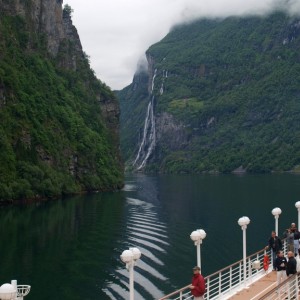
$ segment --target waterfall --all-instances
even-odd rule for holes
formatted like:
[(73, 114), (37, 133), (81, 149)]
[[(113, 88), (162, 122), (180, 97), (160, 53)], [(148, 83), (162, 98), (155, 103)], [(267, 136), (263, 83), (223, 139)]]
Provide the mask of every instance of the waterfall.
[(143, 135), (141, 143), (136, 157), (133, 163), (133, 166), (136, 166), (136, 170), (139, 170), (143, 168), (146, 164), (148, 159), (152, 153), (154, 149), (156, 141), (155, 116), (154, 115), (154, 102), (155, 98), (153, 94), (154, 87), (156, 74), (157, 74), (157, 69), (155, 69), (154, 75), (153, 75), (151, 87), (150, 100), (147, 109), (144, 125)]
[(160, 95), (162, 95), (164, 91), (163, 86), (163, 82), (160, 89)]

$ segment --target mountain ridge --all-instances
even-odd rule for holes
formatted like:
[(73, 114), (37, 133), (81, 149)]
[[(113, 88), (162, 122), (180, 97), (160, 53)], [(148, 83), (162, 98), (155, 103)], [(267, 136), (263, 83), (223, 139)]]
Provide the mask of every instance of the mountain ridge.
[[(297, 171), (300, 161), (299, 152), (300, 146), (299, 133), (300, 91), (298, 85), (300, 70), (299, 44), (300, 22), (298, 17), (292, 17), (279, 11), (263, 17), (230, 17), (223, 19), (201, 19), (190, 24), (177, 26), (163, 39), (149, 48), (146, 53), (148, 61), (148, 91), (154, 68), (157, 69), (154, 92), (155, 96), (156, 146), (150, 156), (144, 171), (175, 173), (222, 172), (252, 172)], [(141, 139), (143, 124), (135, 120), (127, 121), (127, 111), (132, 108), (131, 114), (142, 118), (137, 107), (142, 111), (142, 103), (148, 103), (141, 90), (138, 96), (133, 90), (134, 82), (119, 93), (121, 108), (121, 147), (129, 167), (137, 152)]]

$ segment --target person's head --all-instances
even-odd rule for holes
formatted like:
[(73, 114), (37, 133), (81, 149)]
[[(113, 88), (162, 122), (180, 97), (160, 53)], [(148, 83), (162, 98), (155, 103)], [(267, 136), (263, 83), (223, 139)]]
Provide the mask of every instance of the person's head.
[(196, 274), (200, 273), (200, 269), (201, 270), (199, 266), (195, 266), (193, 269), (193, 273)]
[(283, 257), (283, 251), (278, 251), (277, 254), (278, 257)]
[(296, 224), (295, 223), (291, 223), (291, 228), (294, 229), (296, 228)]
[(276, 236), (276, 232), (274, 231), (272, 231), (271, 234), (272, 237), (275, 237)]
[(289, 258), (294, 257), (294, 253), (292, 251), (288, 251), (287, 255), (288, 257)]

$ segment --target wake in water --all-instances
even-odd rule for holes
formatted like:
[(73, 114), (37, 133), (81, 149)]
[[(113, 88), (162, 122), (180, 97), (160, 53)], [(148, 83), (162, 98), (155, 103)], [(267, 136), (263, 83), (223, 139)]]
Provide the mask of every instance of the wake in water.
[[(126, 234), (127, 240), (133, 247), (138, 247), (142, 254), (141, 259), (139, 259), (134, 270), (135, 291), (134, 292), (136, 299), (156, 299), (161, 298), (164, 294), (160, 287), (161, 282), (165, 282), (169, 279), (163, 275), (160, 270), (166, 268), (163, 262), (160, 258), (167, 255), (170, 246), (168, 237), (166, 224), (159, 220), (155, 207), (150, 203), (138, 199), (127, 197), (127, 203), (129, 216), (126, 225)], [(108, 283), (103, 291), (113, 300), (124, 299), (128, 299), (128, 288), (129, 274), (125, 267), (116, 270), (114, 276), (116, 281)]]

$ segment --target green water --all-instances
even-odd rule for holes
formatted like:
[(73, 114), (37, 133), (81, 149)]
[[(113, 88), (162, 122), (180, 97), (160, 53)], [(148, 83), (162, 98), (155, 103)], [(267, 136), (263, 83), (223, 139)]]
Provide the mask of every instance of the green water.
[(292, 222), (297, 222), (297, 211), (294, 205), (300, 198), (300, 175), (250, 175), (244, 176), (222, 175), (152, 176), (136, 175), (127, 177), (124, 191), (114, 193), (96, 194), (69, 198), (57, 201), (10, 207), (1, 207), (0, 212), (0, 284), (8, 282), (12, 279), (17, 279), (19, 284), (28, 284), (32, 286), (32, 290), (25, 300), (51, 299), (64, 300), (128, 299), (128, 273), (121, 262), (119, 257), (123, 250), (134, 245), (141, 250), (142, 256), (135, 269), (136, 299), (154, 299), (190, 283), (191, 269), (196, 263), (196, 249), (189, 237), (190, 233), (197, 228), (205, 229), (207, 236), (201, 247), (203, 274), (207, 275), (242, 258), (242, 232), (237, 223), (238, 218), (245, 215), (249, 217), (251, 222), (247, 230), (247, 250), (249, 254), (264, 247), (271, 231), (274, 227), (274, 219), (270, 211), (277, 206), (283, 211), (279, 219), (280, 233)]

